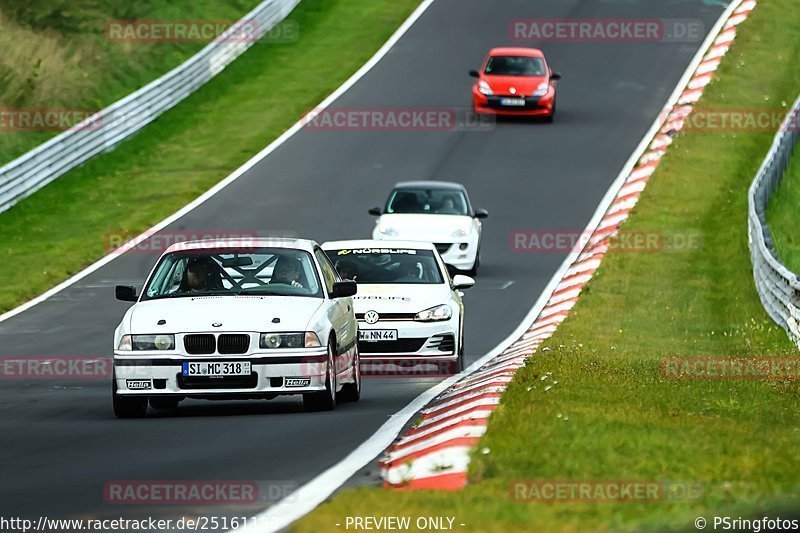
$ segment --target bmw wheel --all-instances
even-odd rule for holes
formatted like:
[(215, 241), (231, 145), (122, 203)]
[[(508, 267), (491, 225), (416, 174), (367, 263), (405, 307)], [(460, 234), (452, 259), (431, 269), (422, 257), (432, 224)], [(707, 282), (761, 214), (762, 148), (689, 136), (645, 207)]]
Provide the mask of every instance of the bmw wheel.
[(353, 371), (354, 379), (354, 383), (350, 383), (343, 386), (339, 394), (339, 399), (344, 402), (359, 402), (361, 391), (360, 355), (356, 344), (354, 359), (354, 366)]
[(335, 342), (332, 338), (328, 343), (326, 371), (326, 390), (312, 393), (304, 394), (303, 397), (304, 409), (311, 411), (318, 411), (333, 410), (336, 405), (336, 374), (334, 364)]
[(128, 397), (119, 395), (117, 392), (116, 376), (112, 377), (113, 383), (112, 387), (113, 407), (115, 416), (119, 418), (140, 418), (145, 416), (147, 411), (148, 401), (147, 397), (132, 396)]

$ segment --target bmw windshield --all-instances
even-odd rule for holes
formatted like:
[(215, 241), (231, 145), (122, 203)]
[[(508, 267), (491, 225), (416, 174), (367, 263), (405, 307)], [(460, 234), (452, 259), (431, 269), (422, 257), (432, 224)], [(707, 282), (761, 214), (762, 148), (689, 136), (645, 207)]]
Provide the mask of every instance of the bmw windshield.
[(143, 293), (142, 300), (182, 297), (253, 295), (266, 295), (323, 297), (314, 262), (310, 254), (301, 250), (281, 248), (269, 248), (254, 250), (189, 250), (167, 254), (162, 258)]

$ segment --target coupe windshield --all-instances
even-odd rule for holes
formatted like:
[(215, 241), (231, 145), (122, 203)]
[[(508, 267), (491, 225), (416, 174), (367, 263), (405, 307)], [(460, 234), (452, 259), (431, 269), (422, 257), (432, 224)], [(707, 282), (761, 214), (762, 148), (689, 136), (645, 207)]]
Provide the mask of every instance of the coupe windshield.
[(545, 67), (542, 58), (521, 56), (491, 56), (488, 61), (484, 72), (488, 75), (519, 76), (545, 76)]
[(426, 214), (468, 215), (468, 210), (466, 199), (462, 191), (455, 189), (422, 189), (402, 188), (393, 191), (387, 203), (385, 213)]
[(424, 250), (389, 248), (366, 248), (364, 249), (350, 249), (328, 250), (326, 252), (342, 278), (354, 280), (359, 284), (440, 284), (444, 282), (444, 278), (432, 250)]
[(253, 250), (194, 250), (171, 253), (162, 258), (144, 292), (143, 300), (179, 297), (254, 295), (269, 295), (322, 297), (321, 288), (311, 255), (305, 251), (281, 248), (269, 248)]

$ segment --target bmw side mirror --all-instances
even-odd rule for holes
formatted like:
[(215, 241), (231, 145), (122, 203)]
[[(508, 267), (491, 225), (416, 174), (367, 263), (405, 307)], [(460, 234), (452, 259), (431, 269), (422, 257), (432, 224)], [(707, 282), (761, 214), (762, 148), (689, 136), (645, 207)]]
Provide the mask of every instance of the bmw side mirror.
[(342, 281), (334, 282), (332, 294), (332, 298), (339, 298), (352, 296), (357, 293), (357, 283), (352, 280), (346, 280)]
[(137, 296), (135, 287), (129, 286), (117, 285), (115, 288), (115, 295), (117, 300), (124, 301), (134, 302), (137, 300)]
[(485, 209), (477, 209), (476, 208), (474, 217), (478, 219), (484, 219), (488, 218), (489, 214), (487, 210)]
[(550, 80), (557, 81), (561, 79), (562, 78), (561, 74), (557, 72), (553, 72), (550, 76)]
[(459, 274), (453, 277), (452, 281), (452, 285), (454, 289), (458, 290), (472, 288), (475, 284), (475, 280), (468, 276)]
[(469, 76), (476, 78), (479, 78), (479, 74), (477, 70), (470, 70), (469, 72)]
[(379, 207), (373, 207), (368, 210), (368, 213), (373, 216), (381, 216), (383, 210)]

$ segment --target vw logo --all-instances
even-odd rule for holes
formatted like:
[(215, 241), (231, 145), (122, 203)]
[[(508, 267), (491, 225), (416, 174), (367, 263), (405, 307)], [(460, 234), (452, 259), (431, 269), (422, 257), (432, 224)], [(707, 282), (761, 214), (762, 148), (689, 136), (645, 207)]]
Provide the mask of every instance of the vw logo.
[(223, 324), (219, 322), (216, 322), (212, 323), (212, 326), (215, 327), (221, 327), (222, 325)]
[(374, 324), (379, 321), (380, 317), (380, 316), (376, 311), (372, 310), (365, 312), (364, 318), (367, 324)]
[(509, 90), (510, 93), (512, 94), (516, 94), (517, 90), (515, 87), (511, 87)]

